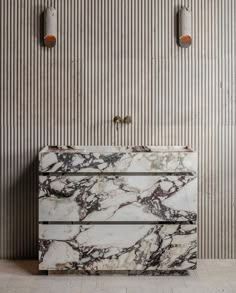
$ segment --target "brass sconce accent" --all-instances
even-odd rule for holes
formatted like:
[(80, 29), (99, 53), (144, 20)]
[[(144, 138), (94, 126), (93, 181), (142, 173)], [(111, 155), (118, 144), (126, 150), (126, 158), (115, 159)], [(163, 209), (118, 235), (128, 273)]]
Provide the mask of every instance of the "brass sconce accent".
[(55, 47), (56, 43), (57, 35), (57, 18), (56, 9), (52, 7), (48, 7), (44, 12), (44, 38), (43, 36), (44, 45), (49, 48)]
[(179, 46), (183, 48), (187, 48), (191, 45), (192, 41), (191, 26), (191, 11), (188, 9), (184, 7), (179, 11), (179, 25), (178, 30), (179, 28), (179, 34), (178, 38)]

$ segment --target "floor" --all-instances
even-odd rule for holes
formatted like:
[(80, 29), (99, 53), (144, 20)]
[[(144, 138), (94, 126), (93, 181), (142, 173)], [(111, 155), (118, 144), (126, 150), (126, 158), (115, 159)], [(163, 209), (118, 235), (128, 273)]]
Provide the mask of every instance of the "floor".
[(136, 276), (114, 275), (92, 276), (50, 274), (47, 276), (37, 275), (37, 261), (0, 261), (0, 293), (81, 293), (139, 293), (143, 292), (148, 293), (155, 293), (159, 292), (168, 293), (182, 293), (189, 292), (194, 293), (199, 292), (203, 293), (214, 292), (236, 292), (236, 260), (198, 260), (198, 269), (190, 273), (190, 276)]

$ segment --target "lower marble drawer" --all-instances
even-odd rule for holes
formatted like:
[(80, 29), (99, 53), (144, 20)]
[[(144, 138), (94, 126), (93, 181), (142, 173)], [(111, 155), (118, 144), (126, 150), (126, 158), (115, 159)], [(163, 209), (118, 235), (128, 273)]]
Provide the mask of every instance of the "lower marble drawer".
[(55, 224), (47, 225), (39, 224), (39, 270), (77, 270), (92, 271), (103, 270), (113, 271), (120, 270), (159, 271), (182, 270), (194, 269), (196, 267), (197, 249), (197, 229), (196, 225), (170, 224), (119, 224), (75, 225)]

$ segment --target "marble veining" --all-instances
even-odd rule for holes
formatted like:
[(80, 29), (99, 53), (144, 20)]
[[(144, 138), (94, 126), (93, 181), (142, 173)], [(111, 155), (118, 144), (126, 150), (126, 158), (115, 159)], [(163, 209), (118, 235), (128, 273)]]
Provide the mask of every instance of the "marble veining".
[(179, 221), (196, 222), (196, 202), (197, 180), (196, 176), (181, 174), (183, 175), (141, 176), (120, 176), (116, 175), (102, 176), (39, 176), (40, 185), (39, 200), (39, 219), (42, 221), (139, 221)]
[(130, 152), (161, 152), (165, 151), (166, 153), (167, 151), (174, 152), (172, 151), (179, 152), (193, 152), (193, 150), (188, 146), (146, 146), (141, 145), (137, 146), (47, 146), (40, 151), (40, 156), (44, 153), (53, 152), (78, 152), (83, 153), (100, 152), (104, 153), (109, 152), (107, 153)]
[(196, 225), (170, 224), (149, 225), (144, 225), (60, 225), (40, 225), (39, 230), (39, 255), (40, 269), (53, 270), (81, 270), (88, 271), (111, 270), (136, 270), (144, 272), (150, 270), (168, 270), (184, 270), (196, 267), (197, 248), (196, 233)]
[[(116, 152), (112, 151), (108, 152), (105, 147), (100, 147), (100, 152), (96, 150), (88, 152), (77, 150), (74, 147), (72, 150), (65, 148), (53, 151), (41, 151), (40, 158), (39, 171), (42, 172), (88, 172), (133, 172), (135, 173), (142, 172), (196, 172), (197, 167), (196, 164), (196, 153), (192, 151), (183, 149), (182, 153), (179, 149), (166, 149), (155, 151), (152, 148), (143, 146), (129, 147), (127, 152), (123, 149)], [(102, 149), (106, 150), (103, 153)]]
[(190, 147), (138, 146), (48, 146), (40, 152), (39, 161), (39, 270), (47, 270), (78, 271), (91, 274), (102, 272), (128, 271), (133, 274), (161, 274), (170, 272), (183, 274), (187, 270), (196, 268), (197, 245), (197, 154)]

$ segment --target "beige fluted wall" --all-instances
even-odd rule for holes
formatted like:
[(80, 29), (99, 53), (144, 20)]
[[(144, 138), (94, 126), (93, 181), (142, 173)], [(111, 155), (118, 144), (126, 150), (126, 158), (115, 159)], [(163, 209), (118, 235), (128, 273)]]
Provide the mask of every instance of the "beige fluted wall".
[[(56, 7), (58, 15), (58, 42), (55, 48), (47, 49), (41, 46), (40, 41), (41, 14), (49, 1), (37, 0), (0, 0), (0, 28), (1, 52), (0, 77), (1, 113), (0, 150), (1, 156), (0, 227), (0, 258), (29, 258), (37, 256), (37, 153), (44, 145), (77, 145), (81, 144), (96, 145), (190, 145), (199, 152), (199, 258), (236, 258), (236, 224), (234, 199), (236, 195), (236, 97), (235, 93), (236, 77), (235, 55), (236, 51), (236, 2), (232, 0), (192, 0), (187, 1), (175, 0), (59, 0), (51, 1), (51, 5)], [(176, 13), (183, 4), (189, 5), (192, 11), (192, 27), (193, 45), (188, 49), (181, 49), (176, 44)], [(123, 126), (117, 131), (112, 122), (113, 116), (130, 114), (133, 119), (132, 125)]]

